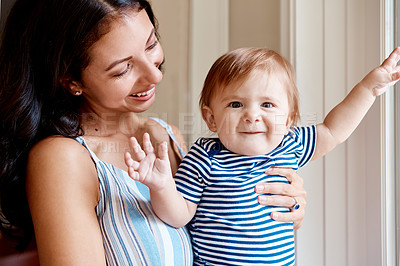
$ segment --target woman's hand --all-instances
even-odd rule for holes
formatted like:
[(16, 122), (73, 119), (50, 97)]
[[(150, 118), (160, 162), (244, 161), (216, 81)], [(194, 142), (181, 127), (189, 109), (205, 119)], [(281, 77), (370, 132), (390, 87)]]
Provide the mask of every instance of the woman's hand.
[[(284, 183), (260, 183), (256, 185), (255, 190), (257, 194), (265, 194), (267, 193), (275, 195), (260, 195), (258, 198), (259, 203), (266, 206), (276, 206), (292, 208), (291, 212), (285, 213), (275, 212), (271, 213), (271, 218), (277, 221), (284, 222), (293, 222), (295, 230), (299, 229), (302, 225), (305, 213), (306, 201), (307, 193), (304, 187), (303, 179), (292, 169), (272, 167), (265, 172), (269, 175), (278, 175), (286, 177), (290, 184)], [(298, 209), (293, 208), (297, 203), (300, 205)]]

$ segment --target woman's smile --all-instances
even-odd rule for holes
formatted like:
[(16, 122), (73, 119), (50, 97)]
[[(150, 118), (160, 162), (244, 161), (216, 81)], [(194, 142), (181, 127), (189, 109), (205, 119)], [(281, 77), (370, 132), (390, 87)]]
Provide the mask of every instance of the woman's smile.
[(149, 90), (142, 92), (141, 92), (134, 94), (129, 95), (134, 98), (136, 99), (134, 100), (146, 101), (154, 96), (155, 92), (155, 86), (153, 85)]

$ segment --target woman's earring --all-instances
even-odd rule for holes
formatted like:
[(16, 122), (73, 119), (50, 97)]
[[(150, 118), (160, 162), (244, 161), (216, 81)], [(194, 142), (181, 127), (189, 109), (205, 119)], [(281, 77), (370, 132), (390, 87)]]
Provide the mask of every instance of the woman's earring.
[(75, 93), (75, 96), (77, 96), (81, 95), (81, 92), (79, 91), (75, 91), (74, 95)]

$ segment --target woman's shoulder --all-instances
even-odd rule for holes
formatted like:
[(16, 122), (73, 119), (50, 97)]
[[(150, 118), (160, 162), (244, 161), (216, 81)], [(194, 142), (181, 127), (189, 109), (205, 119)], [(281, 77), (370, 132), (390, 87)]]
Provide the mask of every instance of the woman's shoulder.
[(143, 129), (149, 133), (153, 133), (156, 137), (162, 137), (162, 136), (167, 134), (166, 132), (166, 128), (168, 125), (168, 123), (161, 119), (157, 118), (153, 119), (154, 118), (142, 118), (141, 124), (142, 124)]
[(51, 136), (41, 140), (33, 146), (29, 153), (29, 157), (41, 157), (41, 158), (57, 156), (71, 156), (71, 152), (75, 156), (83, 156), (86, 149), (78, 142), (74, 139), (61, 136)]
[(46, 187), (50, 186), (59, 188), (58, 193), (67, 188), (76, 191), (84, 189), (92, 195), (97, 198), (98, 190), (98, 179), (95, 165), (87, 149), (74, 139), (60, 136), (51, 136), (39, 141), (30, 151), (28, 156), (27, 171), (27, 185), (29, 185), (34, 189), (40, 187)]
[(72, 168), (75, 169), (83, 169), (94, 165), (90, 155), (87, 149), (77, 141), (74, 139), (61, 136), (52, 136), (44, 139), (35, 144), (30, 151), (28, 157), (28, 168), (33, 171), (37, 170), (45, 169), (48, 171), (59, 171), (59, 169), (63, 169), (67, 170)]

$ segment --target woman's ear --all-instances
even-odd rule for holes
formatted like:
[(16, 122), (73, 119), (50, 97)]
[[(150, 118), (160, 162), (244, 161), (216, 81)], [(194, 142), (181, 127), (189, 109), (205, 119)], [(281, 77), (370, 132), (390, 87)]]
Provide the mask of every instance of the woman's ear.
[(82, 87), (79, 82), (73, 80), (71, 77), (67, 76), (60, 79), (60, 83), (62, 86), (64, 88), (69, 91), (69, 92), (75, 96), (79, 96), (81, 95), (83, 91)]
[(201, 109), (203, 119), (206, 123), (210, 131), (215, 132), (217, 131), (217, 129), (214, 118), (213, 112), (211, 108), (207, 106), (203, 106)]

